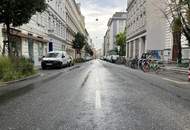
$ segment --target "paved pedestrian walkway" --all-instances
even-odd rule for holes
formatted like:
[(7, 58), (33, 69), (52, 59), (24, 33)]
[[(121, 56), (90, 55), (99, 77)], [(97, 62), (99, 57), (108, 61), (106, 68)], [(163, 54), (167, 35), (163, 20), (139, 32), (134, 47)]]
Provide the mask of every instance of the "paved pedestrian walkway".
[(165, 64), (163, 68), (162, 66), (162, 68), (169, 71), (173, 71), (186, 74), (188, 73), (189, 68), (179, 67), (178, 68), (176, 64)]

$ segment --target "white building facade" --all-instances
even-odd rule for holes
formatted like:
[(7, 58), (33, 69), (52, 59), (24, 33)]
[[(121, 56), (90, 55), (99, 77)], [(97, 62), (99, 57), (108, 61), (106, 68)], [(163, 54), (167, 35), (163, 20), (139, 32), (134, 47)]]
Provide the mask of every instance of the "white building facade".
[[(163, 11), (167, 10), (167, 6), (165, 2), (166, 1), (156, 0), (130, 0), (128, 1), (127, 14), (127, 36), (126, 53), (127, 57), (131, 57), (132, 58), (136, 57), (140, 58), (143, 53), (148, 52), (152, 53), (156, 58), (166, 61), (166, 62), (172, 60), (173, 40), (172, 31), (169, 24), (168, 20), (164, 15)], [(183, 58), (190, 58), (190, 49), (187, 45), (187, 41), (186, 41), (185, 37), (182, 37), (182, 46), (183, 50), (182, 52)]]
[[(66, 31), (66, 40), (68, 45), (66, 49), (68, 53), (74, 57), (75, 53), (75, 51), (72, 47), (72, 42), (74, 39), (75, 34), (78, 32), (82, 33), (83, 35), (87, 37), (86, 35), (85, 28), (85, 18), (82, 14), (80, 8), (80, 4), (75, 2), (75, 0), (65, 0), (66, 4), (65, 3), (66, 17), (67, 28)], [(82, 55), (84, 55), (83, 53)]]
[[(78, 32), (82, 32), (85, 36), (85, 19), (83, 15), (81, 14), (80, 9), (80, 4), (78, 4), (73, 0), (48, 0), (46, 1), (48, 6), (47, 10), (42, 13), (38, 13), (32, 17), (29, 23), (17, 28), (12, 28), (11, 34), (14, 39), (14, 43), (11, 43), (17, 48), (13, 48), (13, 54), (15, 49), (16, 53), (15, 55), (22, 56), (29, 58), (33, 61), (36, 66), (40, 65), (40, 63), (41, 57), (47, 54), (47, 52), (54, 51), (62, 51), (60, 50), (66, 51), (71, 55), (74, 57), (75, 52), (72, 48), (72, 40), (74, 39), (74, 35)], [(0, 25), (0, 53), (2, 53), (3, 49), (3, 41), (6, 41), (6, 35), (5, 31), (6, 29), (4, 25)]]
[(111, 51), (117, 48), (116, 41), (116, 36), (117, 34), (125, 31), (126, 23), (127, 13), (125, 12), (116, 12), (113, 16), (113, 17), (109, 19), (108, 24), (107, 23), (108, 28), (104, 37), (105, 54), (108, 55), (109, 51)]
[[(12, 51), (15, 56), (23, 56), (30, 59), (36, 66), (40, 65), (40, 60), (42, 56), (47, 54), (48, 44), (48, 38), (45, 20), (47, 20), (46, 17), (40, 17), (46, 15), (46, 12), (44, 12), (43, 15), (39, 14), (39, 13), (32, 17), (29, 23), (22, 26), (21, 27), (11, 28), (11, 45)], [(1, 24), (0, 27), (0, 48), (0, 52), (2, 55), (3, 47), (3, 42), (7, 40), (6, 35), (6, 30), (5, 26)], [(5, 51), (8, 52), (7, 47), (6, 45)]]
[(157, 58), (162, 59), (163, 57), (163, 53), (165, 41), (165, 30), (164, 26), (165, 20), (162, 13), (161, 12), (158, 7), (162, 4), (159, 0), (130, 0), (129, 2), (128, 0), (127, 15), (127, 37), (126, 52), (127, 57), (132, 57), (130, 58), (138, 57), (140, 58), (142, 54), (146, 52), (150, 52), (154, 54)]
[(65, 1), (63, 0), (54, 0), (50, 1), (51, 0), (47, 1), (48, 5), (48, 7), (47, 11), (48, 15), (46, 16), (48, 19), (47, 31), (48, 35), (48, 42), (49, 40), (48, 47), (48, 51), (65, 51), (66, 45), (67, 45), (66, 38), (66, 24), (65, 5)]
[[(170, 25), (172, 21), (172, 17), (170, 15), (172, 14), (168, 13), (165, 13), (169, 15), (168, 18), (169, 19), (166, 19), (165, 29), (166, 31), (165, 39), (164, 54), (164, 61), (169, 62), (177, 58), (177, 55), (173, 53), (176, 53), (173, 48), (173, 39), (171, 25)], [(182, 49), (182, 58), (185, 59), (190, 59), (190, 47), (188, 46), (188, 42), (183, 34), (181, 39)]]

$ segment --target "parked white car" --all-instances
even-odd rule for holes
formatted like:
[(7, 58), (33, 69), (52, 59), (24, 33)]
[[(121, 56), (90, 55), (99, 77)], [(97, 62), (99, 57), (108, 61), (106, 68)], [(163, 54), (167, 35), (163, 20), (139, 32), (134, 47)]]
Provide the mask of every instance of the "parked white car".
[(119, 55), (108, 55), (110, 56), (106, 56), (106, 60), (113, 63), (117, 61), (119, 57)]
[(42, 60), (41, 65), (42, 69), (51, 68), (61, 68), (67, 66), (69, 66), (70, 62), (71, 64), (70, 60), (71, 60), (68, 54), (66, 53), (68, 52), (62, 51), (52, 51), (54, 52), (49, 52)]
[(83, 59), (86, 61), (94, 60), (93, 59), (93, 57), (91, 56), (87, 56)]
[(119, 59), (119, 55), (111, 55), (111, 62), (114, 63)]

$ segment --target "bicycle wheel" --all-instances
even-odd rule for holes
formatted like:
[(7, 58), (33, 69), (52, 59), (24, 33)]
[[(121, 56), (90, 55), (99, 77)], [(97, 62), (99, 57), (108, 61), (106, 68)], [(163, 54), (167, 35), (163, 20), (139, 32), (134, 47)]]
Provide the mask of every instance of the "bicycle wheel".
[(149, 66), (148, 65), (144, 65), (143, 67), (143, 71), (146, 73), (147, 72), (149, 72)]
[(156, 74), (160, 74), (159, 73), (161, 69), (158, 65), (155, 69)]

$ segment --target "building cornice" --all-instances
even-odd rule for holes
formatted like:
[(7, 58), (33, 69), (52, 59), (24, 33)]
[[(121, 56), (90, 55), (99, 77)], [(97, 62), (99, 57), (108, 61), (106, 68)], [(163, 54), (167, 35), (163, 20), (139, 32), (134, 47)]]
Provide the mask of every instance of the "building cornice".
[(50, 14), (50, 13), (52, 10), (54, 14), (58, 17), (59, 17), (59, 20), (60, 18), (65, 25), (66, 23), (65, 19), (62, 18), (49, 4), (48, 7), (50, 10), (47, 9), (46, 11)]
[(128, 12), (128, 10), (134, 2), (136, 0), (130, 0), (132, 1), (128, 3), (127, 10)]
[(143, 30), (139, 32), (132, 36), (128, 38), (127, 37), (127, 42), (134, 38), (147, 32), (146, 30)]
[[(70, 7), (70, 8), (75, 16), (76, 18), (76, 22), (74, 19), (75, 22), (73, 23), (78, 23), (79, 27), (76, 25), (78, 30), (82, 32), (83, 33), (85, 33), (85, 26), (83, 29), (83, 26), (81, 22), (82, 16), (82, 14), (77, 11), (79, 11), (76, 3), (75, 0), (73, 0), (74, 3), (79, 17), (81, 18), (79, 20), (77, 16), (77, 15), (72, 7), (71, 2), (70, 4), (70, 0), (66, 0), (68, 4)], [(74, 18), (69, 14), (72, 19)], [(68, 12), (69, 12), (68, 8), (67, 11)], [(80, 28), (80, 29), (79, 30), (79, 28)], [(81, 29), (83, 30), (80, 30)]]

